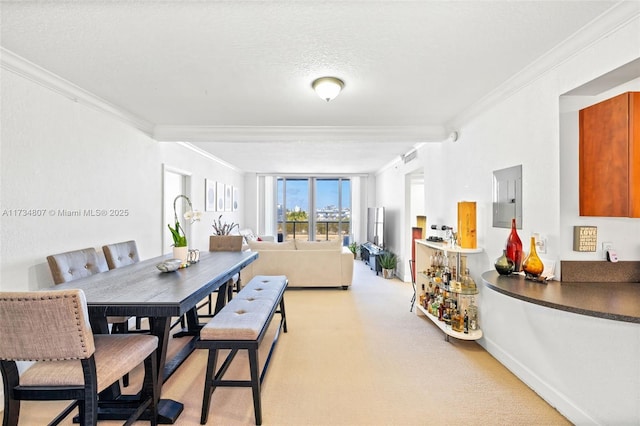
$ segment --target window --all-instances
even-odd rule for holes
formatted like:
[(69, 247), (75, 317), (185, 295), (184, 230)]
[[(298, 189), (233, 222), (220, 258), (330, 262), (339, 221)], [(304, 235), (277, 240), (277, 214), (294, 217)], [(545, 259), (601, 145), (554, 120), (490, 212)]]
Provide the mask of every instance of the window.
[(277, 225), (279, 237), (285, 240), (301, 239), (314, 241), (341, 239), (345, 243), (351, 232), (351, 180), (344, 178), (277, 178)]

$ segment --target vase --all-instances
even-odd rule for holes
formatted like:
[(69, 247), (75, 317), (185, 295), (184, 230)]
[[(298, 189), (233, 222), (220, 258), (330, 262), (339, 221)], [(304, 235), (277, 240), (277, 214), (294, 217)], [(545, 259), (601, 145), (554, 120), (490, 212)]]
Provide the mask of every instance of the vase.
[(503, 250), (503, 254), (496, 260), (494, 265), (497, 271), (501, 275), (507, 275), (511, 274), (514, 270), (514, 262), (507, 257), (506, 250)]
[(173, 247), (173, 258), (178, 259), (179, 259), (184, 263), (188, 262), (188, 247), (184, 246), (182, 247)]
[(523, 251), (522, 247), (522, 243), (517, 233), (516, 224), (516, 219), (512, 217), (512, 224), (511, 231), (508, 237), (506, 244), (506, 255), (514, 264), (514, 272), (520, 272), (522, 269)]
[(420, 234), (419, 239), (423, 239), (427, 228), (426, 225), (426, 216), (418, 215), (416, 219), (417, 223), (417, 227), (421, 228), (421, 230), (422, 230)]
[(209, 251), (242, 251), (243, 239), (243, 235), (211, 235), (210, 240)]
[(394, 269), (390, 269), (382, 268), (382, 274), (383, 278), (388, 279), (392, 279), (394, 275)]
[(544, 269), (543, 263), (537, 254), (535, 241), (535, 237), (531, 237), (531, 243), (530, 251), (528, 255), (524, 261), (522, 267), (524, 271), (527, 275), (535, 277), (539, 277), (542, 273)]

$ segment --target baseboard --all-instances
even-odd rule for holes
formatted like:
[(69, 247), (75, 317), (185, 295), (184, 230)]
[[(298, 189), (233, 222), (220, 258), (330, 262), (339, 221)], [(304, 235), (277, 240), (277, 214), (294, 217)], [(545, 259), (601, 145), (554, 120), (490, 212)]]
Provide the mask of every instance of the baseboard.
[(598, 424), (597, 421), (565, 395), (543, 380), (532, 371), (513, 357), (485, 335), (478, 343), (490, 354), (549, 404), (574, 424)]

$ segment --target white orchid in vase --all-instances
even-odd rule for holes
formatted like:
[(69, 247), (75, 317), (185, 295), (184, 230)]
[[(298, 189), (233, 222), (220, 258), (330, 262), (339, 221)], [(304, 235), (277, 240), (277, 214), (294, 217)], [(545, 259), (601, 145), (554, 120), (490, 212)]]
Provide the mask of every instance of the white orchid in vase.
[(175, 227), (173, 229), (169, 223), (168, 227), (172, 235), (174, 243), (174, 247), (187, 247), (187, 240), (185, 232), (181, 225), (179, 220), (178, 220), (176, 204), (180, 198), (184, 198), (189, 206), (189, 210), (184, 213), (183, 217), (191, 224), (201, 219), (202, 213), (194, 209), (190, 200), (187, 196), (181, 194), (176, 197), (173, 202)]

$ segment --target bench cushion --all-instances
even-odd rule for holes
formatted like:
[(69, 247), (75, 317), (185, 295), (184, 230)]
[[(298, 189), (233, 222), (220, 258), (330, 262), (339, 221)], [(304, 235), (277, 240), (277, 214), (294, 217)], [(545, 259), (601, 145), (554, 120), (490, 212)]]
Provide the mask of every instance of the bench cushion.
[(287, 276), (256, 276), (217, 314), (200, 330), (200, 340), (256, 340), (266, 324), (287, 284)]

